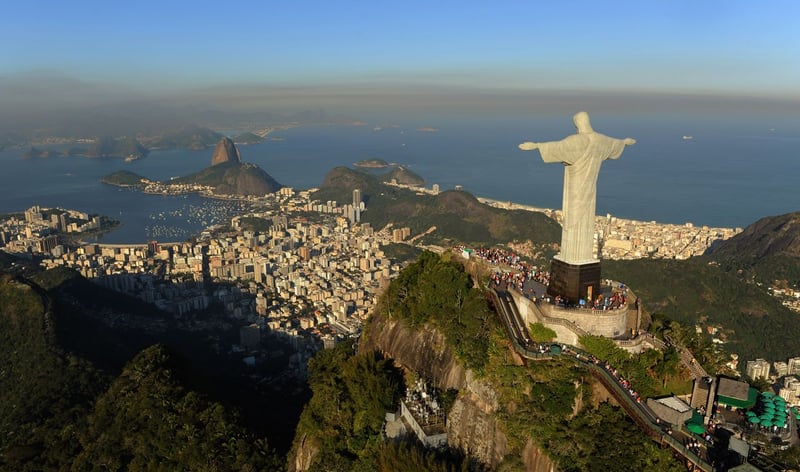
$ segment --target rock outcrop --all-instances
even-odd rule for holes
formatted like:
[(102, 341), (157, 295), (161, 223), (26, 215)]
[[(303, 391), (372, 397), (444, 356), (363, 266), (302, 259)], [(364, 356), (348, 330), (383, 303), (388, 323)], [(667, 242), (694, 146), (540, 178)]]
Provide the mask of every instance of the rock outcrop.
[(401, 322), (384, 318), (376, 314), (371, 321), (367, 337), (362, 341), (361, 349), (365, 351), (377, 350), (390, 357), (407, 369), (414, 370), (422, 377), (429, 379), (442, 389), (462, 389), (466, 384), (467, 371), (457, 361), (452, 351), (447, 347), (443, 333), (432, 327), (414, 329)]
[(247, 195), (262, 196), (280, 190), (283, 186), (256, 164), (241, 162), (239, 151), (231, 139), (226, 137), (221, 139), (218, 143), (212, 157), (212, 165), (196, 173), (171, 181), (177, 184), (195, 184), (213, 187), (213, 193), (219, 195), (234, 195), (243, 196)]
[[(510, 451), (508, 441), (495, 414), (500, 407), (496, 393), (488, 384), (474, 377), (472, 371), (465, 369), (456, 359), (451, 349), (447, 347), (443, 333), (432, 327), (410, 328), (404, 323), (375, 314), (360, 345), (361, 351), (379, 350), (404, 368), (414, 371), (443, 389), (456, 389), (460, 392), (449, 413), (447, 422), (448, 444), (463, 451), (490, 468), (495, 468)], [(556, 467), (532, 442), (526, 448), (522, 459), (528, 472), (552, 472)]]
[(212, 166), (229, 162), (241, 162), (239, 151), (233, 141), (227, 137), (223, 137), (217, 144), (213, 154), (211, 164)]

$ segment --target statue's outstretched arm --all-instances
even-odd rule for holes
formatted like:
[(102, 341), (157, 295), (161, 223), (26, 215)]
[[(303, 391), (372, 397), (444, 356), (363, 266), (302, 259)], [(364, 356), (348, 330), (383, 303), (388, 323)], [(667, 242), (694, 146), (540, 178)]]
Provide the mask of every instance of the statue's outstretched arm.
[(525, 151), (535, 150), (539, 147), (539, 143), (531, 142), (525, 142), (518, 145), (519, 149)]
[(625, 145), (632, 145), (636, 143), (636, 140), (632, 138), (625, 138), (623, 141)]

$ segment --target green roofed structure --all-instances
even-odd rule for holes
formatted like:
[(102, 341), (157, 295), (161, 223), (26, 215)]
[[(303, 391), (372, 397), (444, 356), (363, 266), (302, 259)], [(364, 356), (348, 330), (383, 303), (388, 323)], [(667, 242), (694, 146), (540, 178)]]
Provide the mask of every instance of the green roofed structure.
[(705, 432), (705, 427), (701, 424), (696, 423), (692, 422), (690, 422), (686, 424), (687, 429), (691, 432), (697, 434), (701, 434)]
[(704, 409), (705, 413), (702, 423), (706, 426), (718, 408), (728, 407), (740, 409), (749, 409), (754, 407), (758, 399), (758, 391), (745, 382), (730, 378), (719, 376), (715, 378), (709, 377), (695, 380), (690, 406), (700, 409)]
[(747, 383), (723, 377), (719, 377), (717, 392), (717, 403), (721, 405), (744, 409), (753, 407), (756, 403), (758, 392), (755, 388), (750, 387)]

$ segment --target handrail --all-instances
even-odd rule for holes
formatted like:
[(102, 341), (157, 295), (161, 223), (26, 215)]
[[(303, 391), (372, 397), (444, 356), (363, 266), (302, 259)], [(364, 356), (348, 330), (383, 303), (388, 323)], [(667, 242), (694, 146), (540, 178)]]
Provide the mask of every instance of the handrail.
[[(697, 468), (706, 472), (713, 472), (713, 467), (673, 437), (662, 430), (656, 423), (656, 416), (647, 406), (632, 399), (610, 372), (590, 360), (590, 355), (578, 347), (562, 343), (569, 351), (575, 353), (575, 360), (588, 367), (593, 376), (601, 382), (626, 412), (648, 436), (662, 444), (667, 444), (674, 450), (688, 460)], [(501, 297), (496, 288), (489, 288), (496, 305), (502, 313), (498, 313), (516, 352), (524, 358), (534, 360), (543, 360), (555, 358), (554, 353), (533, 353), (521, 345), (514, 333), (519, 331), (519, 326), (515, 331), (510, 324), (512, 319), (511, 314), (512, 309), (506, 296)]]

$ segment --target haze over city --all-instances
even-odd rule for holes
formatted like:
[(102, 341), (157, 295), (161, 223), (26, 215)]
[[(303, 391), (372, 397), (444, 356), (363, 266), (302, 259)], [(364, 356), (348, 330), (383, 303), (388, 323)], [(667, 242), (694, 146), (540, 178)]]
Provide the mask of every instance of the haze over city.
[(50, 2), (16, 2), (5, 7), (6, 19), (0, 33), (0, 115), (22, 117), (111, 103), (220, 107), (251, 110), (314, 107), (357, 117), (389, 108), (395, 114), (473, 110), (485, 112), (530, 112), (532, 107), (574, 110), (579, 105), (623, 110), (636, 104), (668, 111), (667, 104), (691, 108), (712, 108), (745, 99), (768, 111), (788, 110), (800, 100), (800, 47), (795, 31), (800, 5), (785, 0), (764, 5), (746, 2), (666, 2), (662, 4), (573, 2), (491, 4), (484, 2), (351, 2), (344, 4), (325, 2), (244, 2), (229, 6), (206, 2), (142, 2), (121, 5), (105, 2)]

